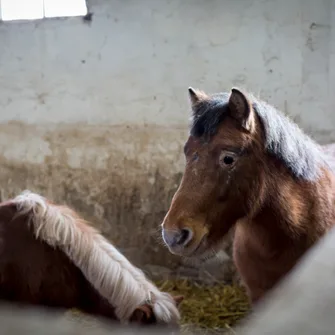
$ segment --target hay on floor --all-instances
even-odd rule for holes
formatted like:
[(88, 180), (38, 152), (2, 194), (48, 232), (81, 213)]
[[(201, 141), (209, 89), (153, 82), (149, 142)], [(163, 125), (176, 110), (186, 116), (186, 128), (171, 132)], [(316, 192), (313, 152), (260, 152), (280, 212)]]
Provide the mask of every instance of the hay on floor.
[(241, 286), (235, 285), (227, 285), (221, 284), (205, 285), (187, 280), (176, 279), (178, 280), (168, 280), (155, 283), (162, 291), (166, 291), (172, 294), (179, 294), (184, 295), (184, 300), (180, 306), (182, 318), (181, 322), (183, 330), (202, 329), (202, 330), (219, 331), (231, 329), (236, 323), (244, 317), (249, 310), (250, 306), (245, 290)]

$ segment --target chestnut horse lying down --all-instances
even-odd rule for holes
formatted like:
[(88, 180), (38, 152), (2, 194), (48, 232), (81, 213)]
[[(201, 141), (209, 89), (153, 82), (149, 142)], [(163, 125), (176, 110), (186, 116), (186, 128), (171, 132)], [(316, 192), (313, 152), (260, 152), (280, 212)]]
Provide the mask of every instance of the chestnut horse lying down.
[(220, 249), (221, 242), (230, 229), (234, 229), (234, 241), (233, 254), (235, 263), (251, 299), (255, 303), (296, 265), (301, 256), (335, 224), (335, 176), (330, 163), (335, 158), (326, 155), (325, 150), (306, 135), (291, 121), (280, 112), (265, 102), (235, 88), (229, 93), (208, 94), (190, 88), (189, 92), (192, 109), (192, 117), (190, 134), (184, 147), (186, 166), (180, 185), (172, 200), (169, 210), (162, 225), (162, 233), (164, 241), (172, 253), (188, 257), (204, 258), (211, 257)]
[(301, 335), (325, 335), (334, 334), (335, 326), (335, 283), (334, 279), (335, 269), (335, 260), (334, 256), (335, 246), (335, 227), (330, 232), (305, 254), (297, 265), (276, 288), (268, 293), (267, 295), (254, 310), (250, 317), (245, 319), (241, 329), (236, 329), (236, 334), (241, 335), (261, 335), (265, 334), (278, 335), (288, 334)]
[[(325, 335), (334, 334), (335, 324), (334, 312), (335, 300), (335, 283), (333, 279), (335, 271), (334, 251), (335, 241), (335, 228), (305, 254), (297, 266), (277, 288), (267, 294), (265, 298), (243, 322), (233, 332), (238, 335)], [(0, 304), (0, 318), (1, 330), (2, 334), (24, 335), (28, 334), (39, 335), (71, 335), (75, 334), (86, 335), (109, 335), (114, 333), (125, 335), (169, 335), (171, 332), (158, 326), (151, 329), (139, 327), (134, 328), (130, 326), (125, 327), (115, 324), (104, 324), (101, 320), (87, 328), (87, 324), (76, 320), (70, 320), (54, 311), (42, 310), (32, 308), (21, 310), (5, 304)]]
[(136, 322), (143, 324), (160, 323), (170, 325), (177, 325), (179, 319), (178, 304), (182, 299), (181, 297), (174, 298), (166, 293), (160, 292), (156, 286), (148, 280), (142, 272), (131, 264), (127, 259), (94, 228), (69, 207), (56, 205), (39, 195), (26, 191), (14, 199), (0, 204), (0, 299), (15, 303), (44, 306), (64, 309), (77, 308), (84, 312), (117, 320), (123, 323)]

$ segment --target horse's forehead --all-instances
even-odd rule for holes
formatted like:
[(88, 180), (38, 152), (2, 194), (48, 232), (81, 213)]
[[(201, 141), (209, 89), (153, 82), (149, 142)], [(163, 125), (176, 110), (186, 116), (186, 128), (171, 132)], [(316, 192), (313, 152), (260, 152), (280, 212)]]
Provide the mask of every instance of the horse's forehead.
[(252, 139), (252, 135), (242, 131), (242, 130), (237, 128), (231, 121), (230, 121), (226, 123), (222, 123), (218, 128), (216, 133), (213, 137), (213, 145), (218, 145), (224, 147), (222, 148), (227, 147), (238, 148), (246, 145), (246, 143), (250, 141)]
[(240, 131), (229, 124), (223, 123), (218, 127), (216, 132), (212, 135), (205, 135), (198, 137), (191, 135), (189, 137), (185, 144), (189, 150), (194, 150), (207, 149), (213, 146), (219, 145), (236, 146), (243, 145), (245, 138), (244, 134)]
[(205, 141), (204, 137), (198, 137), (191, 135), (190, 135), (187, 140), (185, 144), (187, 146), (190, 148), (192, 148), (203, 145), (205, 142)]
[(186, 156), (187, 155), (198, 153), (208, 150), (210, 139), (209, 139), (204, 136), (200, 137), (195, 137), (197, 136), (190, 135), (186, 142), (184, 148)]

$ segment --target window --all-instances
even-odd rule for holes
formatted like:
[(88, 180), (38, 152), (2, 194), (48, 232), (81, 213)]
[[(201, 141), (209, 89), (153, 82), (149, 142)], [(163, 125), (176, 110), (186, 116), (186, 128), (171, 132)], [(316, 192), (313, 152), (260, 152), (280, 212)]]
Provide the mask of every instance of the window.
[(82, 16), (86, 15), (87, 11), (86, 0), (0, 0), (0, 12), (2, 21), (19, 20), (30, 20), (46, 18), (57, 17)]

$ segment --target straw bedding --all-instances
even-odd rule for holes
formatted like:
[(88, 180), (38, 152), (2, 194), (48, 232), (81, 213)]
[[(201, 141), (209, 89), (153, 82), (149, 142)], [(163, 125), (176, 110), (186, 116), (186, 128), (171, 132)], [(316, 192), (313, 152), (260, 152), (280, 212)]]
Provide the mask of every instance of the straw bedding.
[(233, 334), (232, 327), (241, 319), (246, 315), (250, 308), (249, 302), (244, 288), (238, 285), (225, 285), (220, 283), (209, 285), (201, 284), (188, 280), (176, 279), (178, 280), (169, 280), (156, 282), (157, 286), (162, 290), (175, 294), (183, 294), (185, 298), (180, 307), (182, 319), (181, 322), (183, 332), (200, 330), (202, 334), (207, 333), (221, 333), (225, 330), (229, 333)]

